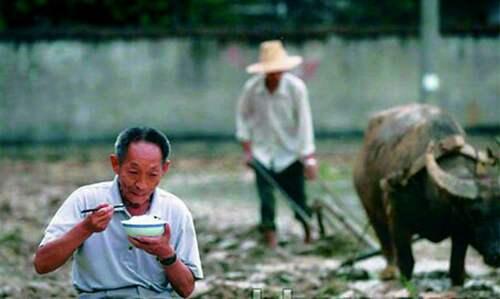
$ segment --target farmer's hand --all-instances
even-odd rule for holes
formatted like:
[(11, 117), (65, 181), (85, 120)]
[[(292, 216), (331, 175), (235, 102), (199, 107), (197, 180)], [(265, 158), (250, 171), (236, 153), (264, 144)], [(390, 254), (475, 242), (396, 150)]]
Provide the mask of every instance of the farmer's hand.
[(245, 152), (244, 155), (244, 161), (245, 165), (250, 167), (253, 160), (253, 156), (252, 156), (251, 152)]
[(84, 228), (89, 231), (93, 233), (98, 232), (105, 230), (109, 223), (112, 217), (114, 211), (113, 206), (107, 203), (104, 203), (97, 206), (98, 210), (90, 214), (84, 219), (83, 224)]
[(251, 166), (251, 163), (253, 159), (251, 148), (251, 142), (249, 141), (245, 141), (241, 143), (242, 145), (243, 150), (244, 154), (244, 162), (246, 166)]
[(141, 249), (152, 255), (157, 256), (161, 258), (172, 256), (175, 252), (173, 248), (170, 245), (171, 232), (169, 224), (165, 224), (164, 231), (163, 235), (156, 237), (128, 237), (129, 242), (136, 247)]
[(304, 174), (307, 180), (314, 180), (317, 176), (318, 170), (318, 166), (317, 162), (315, 158), (309, 158), (304, 161)]

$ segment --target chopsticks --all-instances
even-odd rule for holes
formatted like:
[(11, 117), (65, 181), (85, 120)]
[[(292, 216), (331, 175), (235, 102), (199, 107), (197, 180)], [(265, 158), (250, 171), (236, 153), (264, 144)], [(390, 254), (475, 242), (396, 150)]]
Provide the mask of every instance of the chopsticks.
[[(89, 209), (85, 209), (81, 211), (82, 215), (83, 213), (94, 212), (100, 209), (101, 208), (91, 208)], [(113, 208), (115, 210), (121, 208), (125, 207), (124, 206), (123, 204), (118, 204), (120, 205), (114, 205)]]

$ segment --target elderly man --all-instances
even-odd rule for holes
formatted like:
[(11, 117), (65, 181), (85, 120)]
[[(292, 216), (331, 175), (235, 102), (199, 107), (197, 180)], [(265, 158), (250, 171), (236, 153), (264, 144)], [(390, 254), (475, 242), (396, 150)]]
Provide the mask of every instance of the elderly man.
[[(196, 237), (192, 216), (183, 202), (174, 195), (158, 188), (160, 181), (169, 168), (169, 159), (170, 145), (167, 138), (159, 131), (152, 128), (137, 127), (124, 130), (117, 138), (115, 145), (115, 153), (110, 156), (111, 166), (116, 175), (113, 181), (94, 184), (79, 188), (69, 196), (59, 209), (49, 224), (39, 247), (35, 254), (34, 265), (37, 272), (41, 274), (53, 271), (61, 266), (73, 256), (72, 274), (73, 284), (81, 298), (171, 298), (174, 291), (184, 298), (192, 293), (196, 280), (203, 277)], [(139, 215), (148, 215), (158, 217), (167, 222), (163, 235), (156, 237), (127, 237), (120, 221)], [(97, 208), (92, 213), (81, 213), (88, 208)], [(121, 204), (125, 208), (113, 209)]]
[[(255, 75), (246, 82), (238, 103), (236, 118), (236, 135), (242, 144), (247, 164), (254, 163), (266, 172), (256, 171), (256, 178), (257, 188), (261, 203), (261, 222), (260, 226), (266, 242), (269, 247), (273, 247), (277, 245), (275, 217), (275, 201), (272, 188), (277, 184), (272, 184), (270, 178), (282, 188), (291, 199), (310, 217), (311, 212), (306, 203), (305, 185), (304, 178), (314, 179), (317, 172), (317, 164), (314, 155), (315, 150), (313, 128), (307, 89), (303, 81), (297, 77), (286, 72), (299, 65), (302, 61), (301, 56), (289, 56), (280, 41), (266, 41), (260, 45), (260, 62), (247, 66), (247, 72)], [(310, 228), (303, 214), (295, 213), (296, 218), (302, 223), (304, 230), (304, 242), (311, 242), (311, 233)]]

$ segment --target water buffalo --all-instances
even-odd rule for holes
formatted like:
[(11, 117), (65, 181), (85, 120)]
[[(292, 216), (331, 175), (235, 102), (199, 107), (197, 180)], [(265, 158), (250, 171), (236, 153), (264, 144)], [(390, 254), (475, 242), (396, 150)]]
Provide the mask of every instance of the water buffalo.
[(381, 274), (382, 278), (393, 278), (397, 268), (402, 276), (410, 280), (413, 271), (414, 261), (411, 245), (412, 237), (417, 235), (433, 242), (439, 242), (450, 236), (452, 243), (449, 272), (453, 285), (462, 285), (465, 277), (465, 258), (468, 245), (476, 249), (483, 257), (485, 264), (496, 267), (500, 266), (500, 182), (498, 159), (491, 151), (479, 151), (465, 142), (465, 132), (449, 114), (434, 106), (428, 105), (411, 104), (382, 111), (371, 118), (364, 137), (364, 143), (354, 169), (354, 185), (369, 219), (381, 244), (382, 251), (387, 261), (387, 266)]

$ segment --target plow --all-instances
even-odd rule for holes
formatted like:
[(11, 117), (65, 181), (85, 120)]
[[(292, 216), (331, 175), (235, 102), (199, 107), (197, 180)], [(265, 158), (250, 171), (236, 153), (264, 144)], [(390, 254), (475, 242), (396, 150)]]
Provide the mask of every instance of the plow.
[(321, 238), (325, 238), (330, 233), (334, 232), (345, 231), (352, 235), (357, 241), (359, 248), (364, 247), (365, 252), (358, 251), (351, 257), (341, 263), (340, 267), (351, 266), (355, 263), (381, 254), (381, 250), (377, 241), (370, 236), (368, 232), (370, 226), (368, 221), (362, 225), (360, 225), (352, 219), (356, 218), (349, 214), (346, 208), (328, 185), (318, 177), (317, 180), (323, 192), (323, 196), (314, 198), (311, 204), (312, 214), (311, 216), (293, 201), (287, 193), (279, 185), (269, 173), (258, 163), (252, 161), (248, 165), (261, 175), (271, 185), (279, 192), (280, 196), (292, 210), (302, 217), (309, 226), (317, 229)]

